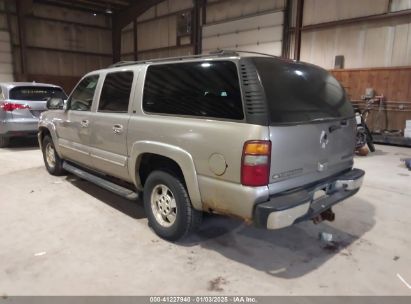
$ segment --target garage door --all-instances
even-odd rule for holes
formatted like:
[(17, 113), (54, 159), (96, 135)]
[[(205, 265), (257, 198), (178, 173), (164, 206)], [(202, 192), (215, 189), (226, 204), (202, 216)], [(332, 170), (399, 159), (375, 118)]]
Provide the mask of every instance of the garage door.
[(249, 17), (231, 21), (218, 23), (203, 26), (202, 47), (204, 53), (219, 49), (243, 50), (260, 52), (281, 56), (283, 27), (283, 11)]

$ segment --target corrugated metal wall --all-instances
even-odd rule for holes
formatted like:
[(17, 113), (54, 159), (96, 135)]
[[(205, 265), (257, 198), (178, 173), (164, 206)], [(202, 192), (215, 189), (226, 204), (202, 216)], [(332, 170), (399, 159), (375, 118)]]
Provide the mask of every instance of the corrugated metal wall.
[[(365, 21), (353, 24), (340, 25), (324, 29), (316, 29), (304, 31), (302, 35), (301, 60), (316, 64), (329, 69), (334, 67), (335, 56), (343, 55), (345, 59), (345, 68), (387, 67), (411, 65), (411, 20), (409, 16), (375, 21)], [(395, 0), (391, 2), (387, 0), (347, 0), (343, 1), (333, 0), (306, 0), (304, 6), (303, 25), (310, 25), (365, 16), (370, 16), (411, 8), (411, 0)]]
[[(367, 88), (373, 88), (377, 94), (385, 96), (382, 111), (376, 103), (369, 121), (369, 127), (374, 130), (379, 129), (404, 129), (406, 120), (411, 118), (411, 76), (410, 72), (411, 60), (411, 19), (409, 15), (390, 17), (389, 14), (411, 9), (411, 0), (406, 0), (305, 0), (304, 4), (303, 25), (309, 27), (302, 31), (301, 52), (301, 60), (322, 66), (328, 69), (334, 69), (335, 56), (344, 55), (344, 69), (332, 70), (333, 74), (338, 78), (347, 91), (352, 101), (363, 108), (365, 104), (361, 98)], [(363, 18), (359, 21), (339, 24), (331, 22), (348, 20), (353, 18)], [(376, 119), (376, 113), (383, 117), (383, 122)], [(317, 25), (322, 23), (324, 28)], [(326, 22), (332, 23), (324, 26)]]
[(111, 17), (100, 14), (95, 16), (91, 13), (59, 7), (34, 3), (32, 13), (25, 17), (25, 24), (27, 51), (27, 63), (25, 75), (22, 75), (17, 17), (15, 10), (11, 15), (11, 36), (17, 80), (42, 81), (52, 82), (62, 86), (69, 92), (83, 74), (93, 70), (106, 67), (112, 63), (112, 50)]
[(281, 55), (283, 27), (285, 0), (265, 0), (251, 1), (241, 0), (233, 1), (225, 0), (219, 1), (209, 1), (207, 8), (207, 23), (203, 28), (202, 39), (203, 52), (207, 52), (218, 49), (232, 49), (253, 51), (266, 53), (276, 55)]
[(11, 42), (8, 28), (7, 17), (5, 11), (4, 1), (0, 1), (0, 82), (12, 81), (14, 80), (13, 71), (13, 66), (12, 53)]
[[(206, 18), (202, 34), (202, 49), (204, 53), (220, 48), (238, 49), (271, 53), (269, 54), (281, 55), (283, 27), (283, 12), (285, 5), (285, 0), (211, 0), (207, 1)], [(183, 14), (193, 14), (193, 0), (166, 0), (150, 9), (137, 19), (138, 59), (179, 56), (193, 54), (194, 48), (191, 34), (179, 35), (177, 31), (177, 19)], [(129, 24), (122, 32), (122, 60), (130, 60), (134, 58), (134, 37), (133, 24)]]
[[(193, 53), (193, 47), (190, 34), (178, 38), (177, 29), (177, 19), (183, 14), (190, 14), (193, 8), (193, 4), (192, 0), (166, 0), (153, 7), (137, 18), (137, 34), (138, 58), (143, 59), (167, 57), (189, 55)], [(122, 30), (122, 47), (121, 52), (122, 56), (122, 60), (129, 60), (134, 58), (134, 39), (133, 22)]]

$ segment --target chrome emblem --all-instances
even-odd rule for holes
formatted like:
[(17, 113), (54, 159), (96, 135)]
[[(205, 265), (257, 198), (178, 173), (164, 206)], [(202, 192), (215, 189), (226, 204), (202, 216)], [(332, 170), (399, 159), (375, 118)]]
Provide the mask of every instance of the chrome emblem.
[(320, 138), (320, 143), (322, 148), (325, 149), (325, 148), (328, 143), (328, 136), (326, 132), (327, 131), (322, 131)]

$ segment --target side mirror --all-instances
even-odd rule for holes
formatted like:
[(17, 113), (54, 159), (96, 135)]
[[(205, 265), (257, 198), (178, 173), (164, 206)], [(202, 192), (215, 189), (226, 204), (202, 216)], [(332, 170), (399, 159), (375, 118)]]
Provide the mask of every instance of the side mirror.
[(64, 105), (64, 100), (60, 98), (50, 98), (47, 102), (47, 109), (52, 110), (59, 110), (63, 109)]

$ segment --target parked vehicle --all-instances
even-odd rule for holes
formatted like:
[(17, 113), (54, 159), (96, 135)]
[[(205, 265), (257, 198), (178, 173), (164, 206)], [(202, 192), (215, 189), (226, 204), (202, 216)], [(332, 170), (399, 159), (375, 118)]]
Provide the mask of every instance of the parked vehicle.
[(38, 130), (38, 119), (41, 113), (47, 109), (46, 105), (47, 99), (52, 97), (66, 99), (67, 97), (62, 88), (51, 84), (18, 82), (11, 83), (0, 83), (0, 148), (8, 145), (10, 137), (35, 136)]
[(267, 56), (244, 57), (238, 53), (224, 52), (217, 54), (141, 62), (121, 63), (106, 69), (90, 72), (80, 81), (65, 103), (57, 98), (49, 101), (49, 109), (56, 109), (42, 114), (39, 125), (39, 138), (47, 170), (54, 176), (70, 172), (130, 199), (135, 199), (141, 192), (150, 226), (160, 237), (174, 241), (186, 235), (200, 224), (203, 211), (232, 215), (268, 229), (278, 229), (306, 220), (334, 219), (331, 206), (357, 193), (362, 183), (364, 172), (353, 168), (356, 123), (353, 109), (339, 83), (326, 71), (313, 65)]

